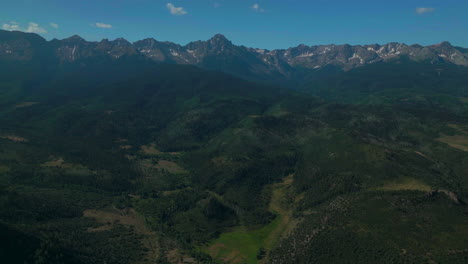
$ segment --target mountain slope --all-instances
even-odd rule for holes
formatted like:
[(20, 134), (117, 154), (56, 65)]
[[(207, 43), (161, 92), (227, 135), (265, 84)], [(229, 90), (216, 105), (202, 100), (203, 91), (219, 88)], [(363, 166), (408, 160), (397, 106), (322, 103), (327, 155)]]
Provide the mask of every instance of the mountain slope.
[[(115, 41), (87, 42), (76, 36), (66, 40), (48, 42), (32, 34), (2, 32), (1, 47), (22, 44), (0, 60), (0, 177), (0, 234), (13, 238), (18, 250), (0, 250), (1, 257), (13, 263), (179, 263), (183, 260), (212, 263), (466, 263), (467, 245), (468, 156), (465, 147), (468, 130), (466, 115), (466, 67), (451, 63), (433, 64), (430, 60), (421, 62), (404, 56), (348, 70), (339, 65), (330, 65), (315, 69), (284, 64), (284, 68), (295, 71), (291, 78), (302, 84), (297, 91), (240, 79), (231, 75), (184, 64), (175, 53), (183, 54), (185, 48), (172, 44), (146, 40), (137, 47), (121, 39)], [(201, 56), (200, 65), (217, 70), (216, 65), (232, 66), (232, 73), (241, 72), (255, 78), (274, 78), (254, 53), (244, 54), (247, 48), (237, 47), (219, 35), (209, 41), (191, 43), (189, 50)], [(347, 54), (356, 47), (341, 46), (331, 58), (339, 62)], [(159, 63), (143, 53), (152, 46), (160, 48), (152, 53)], [(172, 50), (174, 61), (165, 62)]]
[(434, 64), (452, 64), (468, 66), (468, 57), (462, 48), (454, 47), (448, 42), (427, 46), (413, 45), (409, 46), (401, 43), (390, 43), (383, 45), (331, 45), (311, 46), (301, 45), (287, 49), (273, 50), (267, 50), (234, 45), (222, 35), (218, 34), (209, 40), (192, 42), (184, 46), (169, 42), (161, 42), (154, 39), (147, 39), (131, 43), (121, 38), (111, 41), (105, 39), (99, 42), (88, 42), (78, 36), (74, 36), (67, 39), (45, 42), (41, 37), (30, 34), (20, 42), (10, 42), (11, 36), (24, 33), (2, 31), (0, 35), (0, 57), (11, 60), (21, 60), (30, 59), (38, 45), (47, 47), (52, 56), (62, 62), (71, 62), (92, 57), (103, 57), (114, 60), (124, 56), (140, 56), (156, 62), (196, 65), (206, 69), (221, 71), (254, 80), (285, 83), (304, 78), (300, 73), (322, 68), (328, 66), (335, 66), (345, 71), (366, 65), (393, 60), (402, 56), (406, 57), (413, 61)]

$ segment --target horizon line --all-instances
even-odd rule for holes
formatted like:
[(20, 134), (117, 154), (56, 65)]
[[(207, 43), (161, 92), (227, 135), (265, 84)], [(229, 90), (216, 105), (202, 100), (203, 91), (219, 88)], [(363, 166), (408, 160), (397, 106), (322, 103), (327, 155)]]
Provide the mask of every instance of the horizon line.
[(205, 42), (213, 39), (217, 36), (221, 36), (234, 45), (248, 48), (253, 49), (258, 49), (270, 51), (279, 50), (285, 50), (301, 46), (313, 47), (316, 46), (343, 46), (347, 45), (352, 46), (364, 46), (377, 45), (381, 46), (394, 43), (401, 44), (408, 46), (412, 46), (417, 45), (425, 47), (435, 46), (447, 43), (452, 46), (456, 48), (466, 48), (462, 46), (453, 45), (450, 41), (444, 40), (437, 43), (427, 45), (423, 45), (418, 43), (408, 44), (404, 42), (392, 41), (384, 43), (353, 44), (348, 43), (344, 43), (314, 44), (310, 45), (302, 43), (292, 46), (285, 48), (280, 48), (272, 49), (253, 47), (249, 47), (242, 44), (238, 44), (234, 43), (223, 34), (219, 33), (214, 34), (211, 38), (204, 40), (195, 40), (191, 41), (186, 44), (182, 44), (178, 43), (168, 40), (158, 40), (153, 37), (148, 37), (134, 41), (130, 41), (124, 37), (118, 37), (114, 39), (103, 38), (99, 40), (88, 40), (82, 37), (78, 34), (74, 34), (69, 37), (61, 39), (55, 38), (49, 39), (37, 33), (31, 32), (26, 32), (18, 30), (8, 30), (0, 29), (0, 31), (9, 32), (17, 32), (19, 33), (36, 35), (44, 39), (45, 41), (50, 42), (55, 40), (60, 41), (70, 39), (74, 37), (78, 37), (82, 39), (87, 42), (96, 43), (102, 42), (103, 40), (114, 41), (121, 39), (125, 40), (131, 44), (135, 44), (137, 42), (149, 39), (164, 43), (172, 43), (184, 47), (191, 43), (200, 41)]

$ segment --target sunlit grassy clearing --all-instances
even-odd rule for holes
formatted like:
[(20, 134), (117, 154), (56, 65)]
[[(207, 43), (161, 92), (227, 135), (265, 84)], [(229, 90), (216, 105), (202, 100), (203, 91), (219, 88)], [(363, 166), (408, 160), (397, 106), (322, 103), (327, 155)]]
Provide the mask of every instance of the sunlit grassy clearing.
[(437, 139), (440, 141), (445, 143), (454, 148), (456, 148), (464, 151), (468, 151), (468, 135), (464, 134), (465, 135), (456, 135), (452, 136), (444, 135)]
[(381, 186), (374, 189), (378, 190), (389, 191), (410, 190), (422, 191), (426, 192), (431, 191), (432, 187), (423, 182), (413, 178), (402, 178), (402, 179), (392, 182), (388, 182)]
[(248, 230), (244, 227), (240, 227), (231, 232), (222, 234), (219, 238), (214, 241), (208, 251), (214, 258), (229, 263), (257, 263), (257, 259), (256, 257), (259, 249), (265, 246), (266, 240), (273, 231), (278, 228), (278, 227), (282, 221), (282, 216), (278, 215), (271, 223), (257, 230)]
[(278, 241), (288, 228), (287, 227), (290, 222), (290, 216), (292, 209), (285, 205), (285, 199), (287, 191), (291, 184), (293, 179), (291, 174), (282, 182), (271, 186), (272, 190), (272, 196), (269, 209), (276, 214), (276, 218), (269, 224), (258, 229), (250, 230), (244, 227), (239, 227), (235, 230), (231, 232), (221, 234), (221, 236), (212, 243), (208, 250), (209, 254), (216, 259), (228, 263), (258, 263), (257, 257), (260, 247), (268, 250), (272, 250)]

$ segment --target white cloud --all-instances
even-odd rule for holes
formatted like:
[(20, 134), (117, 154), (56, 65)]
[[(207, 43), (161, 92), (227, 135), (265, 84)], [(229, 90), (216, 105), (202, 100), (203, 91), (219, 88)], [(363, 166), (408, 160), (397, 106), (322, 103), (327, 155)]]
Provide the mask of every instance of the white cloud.
[(182, 7), (176, 7), (171, 3), (167, 3), (167, 5), (166, 6), (172, 15), (183, 15), (187, 14), (187, 11)]
[(99, 28), (103, 28), (107, 29), (112, 28), (112, 25), (111, 24), (107, 24), (98, 22), (94, 24), (96, 25), (95, 26)]
[(44, 28), (40, 27), (40, 25), (36, 23), (32, 22), (29, 23), (27, 28), (23, 28), (16, 22), (12, 21), (8, 23), (4, 23), (2, 26), (2, 29), (10, 31), (22, 31), (30, 33), (47, 33), (47, 32)]
[(49, 25), (54, 28), (57, 29), (59, 28), (59, 25), (55, 23), (50, 23)]
[(14, 21), (12, 21), (8, 23), (4, 23), (2, 26), (2, 29), (10, 31), (21, 31), (21, 29), (18, 23)]
[(420, 8), (416, 8), (416, 10), (415, 10), (417, 14), (421, 14), (430, 13), (435, 11), (435, 8), (425, 7), (418, 7)]
[(26, 32), (33, 33), (47, 33), (47, 31), (43, 28), (39, 26), (39, 24), (31, 22), (30, 22), (27, 29), (26, 28)]
[(262, 9), (258, 3), (255, 4), (250, 7), (257, 12), (264, 12), (265, 10), (263, 8)]

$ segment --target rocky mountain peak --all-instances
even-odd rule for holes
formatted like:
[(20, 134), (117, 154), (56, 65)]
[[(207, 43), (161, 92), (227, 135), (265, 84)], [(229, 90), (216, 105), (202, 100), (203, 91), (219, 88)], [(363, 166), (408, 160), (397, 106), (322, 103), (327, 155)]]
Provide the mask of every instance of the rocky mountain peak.
[(220, 34), (215, 34), (208, 42), (209, 44), (214, 47), (218, 47), (232, 45), (232, 42), (227, 39), (224, 35)]
[(138, 46), (153, 46), (157, 43), (159, 42), (156, 39), (152, 38), (145, 38), (145, 39), (134, 42), (133, 45)]
[(131, 46), (132, 44), (130, 42), (123, 38), (118, 38), (113, 41), (111, 42), (114, 44), (120, 46)]
[(447, 41), (444, 41), (438, 44), (432, 45), (436, 47), (447, 48), (453, 48), (452, 44), (451, 43)]
[(210, 41), (223, 42), (229, 42), (229, 40), (222, 34), (218, 34), (220, 33), (216, 34), (210, 39)]
[(78, 35), (74, 35), (70, 37), (62, 40), (62, 41), (67, 42), (83, 43), (87, 41)]

